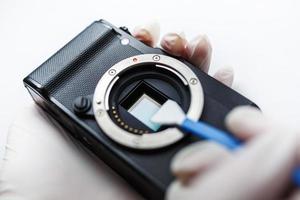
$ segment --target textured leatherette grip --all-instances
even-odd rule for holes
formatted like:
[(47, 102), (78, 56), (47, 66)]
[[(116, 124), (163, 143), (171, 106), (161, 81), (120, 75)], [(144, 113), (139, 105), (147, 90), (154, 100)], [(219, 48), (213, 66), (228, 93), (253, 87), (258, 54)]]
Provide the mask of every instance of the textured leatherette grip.
[(77, 69), (81, 66), (82, 62), (86, 62), (93, 53), (101, 48), (102, 44), (110, 38), (113, 35), (114, 31), (111, 27), (107, 26), (103, 26), (100, 22), (95, 22), (87, 28), (46, 61), (38, 68), (29, 75), (29, 78), (33, 80), (38, 83), (43, 90), (50, 91), (57, 85), (61, 84), (61, 81), (65, 81), (65, 78), (76, 72)]

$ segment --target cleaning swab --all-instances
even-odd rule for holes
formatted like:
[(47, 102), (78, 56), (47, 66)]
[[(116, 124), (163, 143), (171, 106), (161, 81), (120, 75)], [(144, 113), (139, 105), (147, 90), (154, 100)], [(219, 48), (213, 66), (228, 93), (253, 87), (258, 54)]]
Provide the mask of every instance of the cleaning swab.
[[(200, 138), (212, 141), (220, 144), (226, 147), (230, 150), (235, 150), (241, 147), (242, 143), (238, 140), (224, 131), (216, 128), (204, 122), (200, 121), (195, 121), (188, 118), (181, 108), (176, 102), (171, 100), (167, 100), (158, 111), (151, 119), (152, 122), (157, 123), (163, 125), (178, 125), (181, 129), (185, 130), (194, 135)], [(300, 188), (300, 168), (296, 168), (293, 173), (293, 182)]]
[(188, 119), (183, 111), (180, 107), (175, 101), (171, 100), (167, 100), (151, 119), (151, 121), (159, 124), (170, 125), (177, 125), (181, 128), (196, 136), (204, 139), (213, 141), (223, 145), (228, 148), (232, 150), (240, 146), (240, 142), (236, 139), (224, 131), (218, 129), (211, 126), (204, 122), (199, 121), (195, 121)]

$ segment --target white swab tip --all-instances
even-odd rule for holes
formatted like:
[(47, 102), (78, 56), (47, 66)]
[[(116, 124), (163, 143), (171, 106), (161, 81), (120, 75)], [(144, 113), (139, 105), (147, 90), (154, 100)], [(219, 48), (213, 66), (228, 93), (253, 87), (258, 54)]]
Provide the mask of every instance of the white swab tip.
[(179, 125), (183, 122), (185, 118), (185, 114), (181, 108), (175, 101), (171, 100), (167, 100), (156, 113), (152, 116), (151, 120), (152, 122), (164, 125), (168, 125), (175, 124)]

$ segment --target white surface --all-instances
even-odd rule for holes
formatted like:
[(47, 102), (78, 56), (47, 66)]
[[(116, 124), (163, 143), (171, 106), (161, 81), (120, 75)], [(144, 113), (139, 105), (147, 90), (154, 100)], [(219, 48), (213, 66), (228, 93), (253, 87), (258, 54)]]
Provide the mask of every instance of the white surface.
[(146, 0), (116, 1), (86, 0), (81, 2), (56, 0), (47, 1), (29, 0), (25, 1), (9, 0), (0, 0), (0, 26), (1, 80), (0, 78), (1, 96), (0, 129), (0, 146), (2, 155), (6, 132), (9, 125), (20, 108), (26, 106), (32, 101), (22, 85), (22, 78), (24, 77), (88, 25), (95, 20), (103, 18), (118, 26), (125, 25), (132, 28), (149, 20), (156, 19), (160, 22), (163, 33), (174, 31), (180, 32), (184, 30), (188, 38), (192, 37), (200, 33), (206, 33), (211, 40), (214, 49), (212, 67), (212, 72), (224, 65), (232, 65), (237, 73), (234, 88), (256, 102), (266, 114), (279, 118), (293, 125), (300, 121), (300, 82), (299, 73), (300, 62), (299, 58), (300, 34), (300, 2), (296, 0), (254, 0), (248, 1), (232, 0), (228, 1), (214, 0), (201, 0), (167, 1)]

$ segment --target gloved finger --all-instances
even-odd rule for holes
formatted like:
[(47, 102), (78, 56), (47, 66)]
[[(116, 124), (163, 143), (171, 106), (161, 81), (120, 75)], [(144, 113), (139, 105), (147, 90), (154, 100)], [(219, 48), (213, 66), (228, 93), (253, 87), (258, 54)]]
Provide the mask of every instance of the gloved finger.
[(208, 39), (206, 36), (200, 35), (193, 40), (189, 42), (187, 42), (187, 41), (183, 35), (181, 35), (174, 33), (170, 33), (163, 37), (161, 44), (162, 48), (166, 50), (169, 53), (176, 56), (180, 56), (186, 59), (193, 64), (198, 67), (202, 70), (207, 73), (209, 68), (211, 56), (212, 48)]
[(242, 140), (247, 140), (252, 137), (264, 132), (269, 128), (270, 123), (262, 113), (256, 108), (248, 106), (240, 106), (235, 108), (227, 115), (225, 119), (225, 123), (228, 129), (238, 138)]
[(166, 51), (171, 54), (175, 56), (179, 56), (188, 59), (187, 49), (187, 41), (184, 36), (176, 33), (169, 33), (164, 36), (161, 41), (161, 47)]
[(300, 200), (300, 190), (298, 189), (293, 192), (292, 193), (290, 197), (289, 196), (288, 200)]
[(177, 182), (173, 184), (168, 191), (167, 196), (171, 199), (212, 199), (235, 200), (241, 199), (248, 200), (252, 199), (261, 200), (276, 199), (286, 192), (291, 181), (291, 174), (296, 164), (296, 158), (299, 153), (299, 133), (291, 131), (286, 129), (274, 128), (269, 133), (261, 135), (255, 138), (242, 149), (234, 154), (235, 155), (209, 170), (204, 174), (194, 179), (192, 183), (188, 186), (183, 185)]
[(229, 67), (225, 67), (227, 68), (223, 68), (219, 70), (215, 73), (213, 77), (217, 80), (224, 84), (225, 85), (229, 87), (231, 87), (233, 82), (234, 77), (234, 73), (233, 68)]
[(187, 51), (188, 59), (191, 63), (198, 67), (203, 71), (206, 73), (208, 72), (211, 59), (212, 49), (211, 45), (206, 35), (200, 35), (198, 36), (187, 44), (186, 51)]
[(175, 155), (171, 163), (171, 170), (172, 172), (180, 182), (184, 184), (188, 184), (192, 178), (204, 172), (209, 168), (218, 162), (226, 158), (231, 156), (231, 153), (227, 149), (222, 146), (212, 142), (206, 141), (201, 141), (188, 146)]
[(133, 31), (132, 35), (137, 39), (149, 46), (153, 47), (157, 44), (160, 34), (160, 27), (158, 23), (156, 22), (150, 22), (146, 24), (141, 26), (137, 26)]

